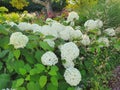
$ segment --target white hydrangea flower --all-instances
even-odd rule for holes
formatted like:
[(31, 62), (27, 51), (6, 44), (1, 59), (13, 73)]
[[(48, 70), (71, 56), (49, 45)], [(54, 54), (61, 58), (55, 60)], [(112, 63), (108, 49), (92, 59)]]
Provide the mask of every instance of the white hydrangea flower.
[(80, 39), (82, 36), (83, 35), (81, 31), (79, 30), (73, 30), (75, 31), (71, 31), (71, 36), (70, 34), (71, 39)]
[(104, 31), (107, 35), (111, 36), (115, 36), (116, 34), (114, 29), (112, 28), (107, 28), (109, 29), (105, 29)]
[(72, 61), (78, 57), (79, 55), (79, 49), (76, 44), (72, 42), (67, 42), (69, 43), (66, 43), (60, 47), (61, 55), (61, 59), (68, 61)]
[(60, 34), (60, 38), (62, 38), (64, 40), (70, 40), (71, 36), (71, 32), (75, 30), (70, 26), (66, 26), (65, 29), (66, 30), (61, 31)]
[(94, 23), (96, 23), (98, 28), (101, 28), (103, 26), (103, 22), (99, 19), (98, 19), (94, 21), (96, 22)]
[(31, 26), (31, 30), (33, 30), (33, 33), (37, 32), (41, 32), (39, 31), (43, 28), (37, 24), (32, 24)]
[(13, 27), (14, 25), (17, 26), (17, 24), (13, 22), (7, 22), (7, 24)]
[(78, 69), (71, 67), (69, 68), (68, 68), (65, 70), (64, 77), (67, 83), (71, 85), (72, 86), (76, 86), (80, 83), (81, 79), (81, 74)]
[(96, 29), (97, 25), (95, 21), (90, 19), (91, 20), (87, 20), (84, 24), (84, 26), (87, 30), (91, 30)]
[(79, 15), (75, 12), (73, 11), (71, 12), (70, 12), (67, 18), (67, 21), (70, 22), (75, 21), (73, 20), (78, 20), (79, 19)]
[(51, 66), (56, 64), (57, 62), (58, 64), (58, 59), (56, 55), (51, 51), (47, 51), (46, 53), (42, 55), (41, 60), (42, 64), (44, 65)]
[(99, 19), (95, 20), (95, 21), (91, 19), (89, 20), (88, 20), (84, 23), (84, 27), (88, 30), (91, 30), (101, 28), (103, 26), (103, 22)]
[(17, 26), (20, 30), (24, 31), (27, 30), (31, 30), (31, 24), (30, 23), (22, 22), (17, 25)]
[[(98, 43), (103, 43), (107, 48), (109, 45), (109, 41), (107, 37), (101, 37), (98, 39)], [(103, 47), (103, 45), (100, 45), (100, 47)]]
[(12, 35), (10, 37), (10, 44), (14, 45), (14, 48), (17, 48), (15, 49), (20, 48), (24, 48), (28, 42), (29, 41), (28, 37), (24, 35), (20, 32), (14, 32), (16, 33), (12, 33)]
[(82, 38), (81, 43), (86, 46), (87, 45), (91, 44), (90, 43), (90, 40), (88, 35), (84, 34), (86, 35), (82, 35)]
[(49, 44), (49, 46), (50, 46), (54, 48), (55, 44), (55, 42), (51, 39), (45, 39), (43, 40)]
[(75, 65), (73, 61), (65, 61), (63, 64), (64, 68), (74, 67)]
[(53, 22), (51, 26), (52, 30), (58, 31), (57, 32), (58, 34), (65, 29), (65, 26), (61, 24), (58, 22)]
[(57, 31), (53, 30), (49, 25), (45, 25), (41, 27), (43, 28), (39, 31), (46, 36), (47, 35), (51, 35), (55, 37), (56, 39), (58, 36), (58, 35)]

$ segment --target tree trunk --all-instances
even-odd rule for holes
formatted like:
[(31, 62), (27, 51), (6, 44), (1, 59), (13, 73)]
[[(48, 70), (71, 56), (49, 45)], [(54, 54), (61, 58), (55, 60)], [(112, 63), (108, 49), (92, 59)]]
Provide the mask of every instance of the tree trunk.
[(35, 3), (40, 4), (44, 6), (46, 8), (47, 18), (54, 18), (55, 16), (55, 15), (52, 8), (51, 0), (46, 0), (45, 2), (40, 0), (31, 0)]

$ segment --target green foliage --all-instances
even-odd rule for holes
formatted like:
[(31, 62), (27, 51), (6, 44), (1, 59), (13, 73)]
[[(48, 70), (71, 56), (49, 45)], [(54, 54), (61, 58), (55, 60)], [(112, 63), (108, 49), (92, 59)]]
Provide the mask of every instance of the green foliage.
[(11, 0), (10, 3), (12, 6), (17, 8), (18, 9), (23, 9), (23, 7), (28, 6), (28, 4), (30, 3), (25, 0)]

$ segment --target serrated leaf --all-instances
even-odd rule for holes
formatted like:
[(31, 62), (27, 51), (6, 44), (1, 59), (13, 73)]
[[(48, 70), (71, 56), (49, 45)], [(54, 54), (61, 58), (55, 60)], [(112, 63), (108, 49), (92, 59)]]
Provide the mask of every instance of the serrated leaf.
[(22, 78), (18, 79), (14, 81), (13, 80), (12, 88), (16, 88), (21, 86), (24, 82), (24, 80), (25, 79)]
[(41, 42), (39, 43), (41, 48), (46, 51), (49, 50), (49, 51), (53, 51), (55, 49), (51, 47), (50, 47), (48, 43), (43, 41), (39, 41)]
[(38, 50), (35, 52), (35, 57), (39, 63), (41, 58), (41, 57), (44, 53), (44, 51), (40, 50), (42, 51)]
[(47, 86), (47, 90), (58, 90), (58, 87), (54, 86), (53, 84), (49, 83)]
[(39, 80), (40, 87), (42, 88), (46, 85), (47, 81), (47, 76), (41, 76)]
[(0, 58), (3, 58), (9, 51), (10, 50), (5, 50), (1, 52), (0, 53)]
[(19, 68), (19, 72), (21, 75), (25, 75), (26, 73), (26, 69), (22, 68)]
[(17, 60), (20, 56), (20, 50), (14, 50), (14, 52), (13, 52), (15, 57), (16, 57)]
[(52, 85), (53, 83), (53, 85), (58, 87), (58, 79), (55, 77), (51, 77), (51, 80), (50, 78)]
[(2, 89), (7, 87), (8, 83), (10, 80), (10, 76), (7, 74), (1, 74), (0, 77), (0, 90), (2, 90)]
[(41, 71), (45, 70), (45, 66), (41, 64), (37, 64), (34, 66), (38, 69), (36, 70), (39, 70), (39, 72), (43, 72)]

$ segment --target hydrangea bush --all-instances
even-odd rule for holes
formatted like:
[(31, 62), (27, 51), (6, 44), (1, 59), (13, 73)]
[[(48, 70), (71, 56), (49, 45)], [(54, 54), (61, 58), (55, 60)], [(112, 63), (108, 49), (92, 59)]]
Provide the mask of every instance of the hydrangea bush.
[[(111, 69), (115, 67), (115, 65), (120, 63), (120, 62), (116, 63), (119, 59), (118, 54), (119, 56), (120, 44), (120, 39), (116, 37), (115, 31), (112, 27), (107, 29), (102, 28), (103, 24), (101, 20), (97, 19), (96, 21), (91, 19), (85, 22), (83, 26), (77, 26), (75, 22), (79, 19), (79, 15), (75, 12), (73, 12), (68, 15), (67, 21), (61, 22), (56, 21), (48, 18), (44, 25), (34, 23), (24, 22), (17, 22), (19, 23), (11, 22), (2, 22), (0, 25), (0, 89), (5, 89), (11, 88), (17, 90), (83, 90), (108, 90), (107, 83), (109, 79), (109, 73)], [(74, 18), (72, 15), (70, 14), (74, 14)], [(72, 21), (75, 24), (71, 24)]]

